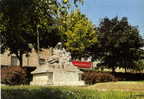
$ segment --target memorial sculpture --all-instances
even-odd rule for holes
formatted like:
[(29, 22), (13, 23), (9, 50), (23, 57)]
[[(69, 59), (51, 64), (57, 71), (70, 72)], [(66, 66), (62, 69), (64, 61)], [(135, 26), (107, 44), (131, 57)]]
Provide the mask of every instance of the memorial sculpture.
[(32, 72), (33, 76), (33, 79), (30, 84), (33, 85), (59, 85), (57, 86), (62, 85), (84, 85), (84, 81), (81, 80), (81, 76), (82, 72), (76, 67), (71, 63), (71, 54), (65, 50), (66, 49), (62, 47), (62, 43), (60, 41), (53, 50), (53, 55), (49, 57), (46, 61), (46, 63), (40, 66), (38, 66), (36, 70)]

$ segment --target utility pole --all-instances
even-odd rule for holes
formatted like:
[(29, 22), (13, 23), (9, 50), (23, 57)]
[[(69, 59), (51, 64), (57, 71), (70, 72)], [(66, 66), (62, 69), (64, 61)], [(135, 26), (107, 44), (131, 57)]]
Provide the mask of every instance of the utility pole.
[(38, 67), (40, 64), (40, 57), (39, 53), (40, 45), (39, 40), (39, 36), (38, 25), (37, 28), (37, 47), (38, 59)]

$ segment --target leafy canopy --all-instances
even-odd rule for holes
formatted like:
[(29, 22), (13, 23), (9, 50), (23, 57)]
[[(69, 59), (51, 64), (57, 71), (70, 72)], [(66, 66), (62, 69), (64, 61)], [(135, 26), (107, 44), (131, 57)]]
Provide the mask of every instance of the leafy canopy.
[(97, 42), (96, 31), (95, 27), (88, 19), (85, 15), (81, 14), (82, 13), (78, 10), (74, 11), (70, 13), (62, 19), (63, 24), (63, 28), (62, 26), (61, 30), (64, 31), (64, 37), (65, 41), (64, 42), (66, 43), (64, 43), (68, 51), (69, 50), (72, 54), (73, 58), (79, 58), (85, 56), (87, 56), (88, 53), (86, 52), (86, 48), (90, 46), (93, 43)]
[(98, 42), (93, 49), (95, 53), (95, 56), (97, 53), (102, 61), (101, 65), (104, 66), (106, 66), (113, 69), (113, 72), (117, 67), (128, 68), (135, 68), (135, 61), (137, 61), (140, 59), (140, 55), (142, 50), (140, 49), (143, 45), (144, 46), (142, 42), (144, 41), (142, 39), (137, 28), (129, 24), (127, 18), (125, 17), (118, 19), (118, 17), (116, 17), (111, 19), (107, 18), (102, 19), (102, 20), (100, 23), (98, 30), (99, 30), (98, 35)]

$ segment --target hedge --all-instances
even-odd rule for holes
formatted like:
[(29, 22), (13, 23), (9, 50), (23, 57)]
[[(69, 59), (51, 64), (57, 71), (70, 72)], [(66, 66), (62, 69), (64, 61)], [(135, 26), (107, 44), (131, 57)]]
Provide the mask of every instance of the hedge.
[(28, 82), (28, 78), (27, 71), (22, 68), (23, 67), (17, 66), (10, 66), (6, 68), (2, 68), (1, 71), (1, 83), (4, 84), (11, 85), (15, 85), (26, 84)]
[(108, 82), (113, 81), (117, 81), (117, 79), (110, 73), (104, 73), (92, 71), (88, 72), (84, 72), (82, 75), (82, 81), (83, 79), (86, 83), (87, 84), (93, 84), (101, 82)]

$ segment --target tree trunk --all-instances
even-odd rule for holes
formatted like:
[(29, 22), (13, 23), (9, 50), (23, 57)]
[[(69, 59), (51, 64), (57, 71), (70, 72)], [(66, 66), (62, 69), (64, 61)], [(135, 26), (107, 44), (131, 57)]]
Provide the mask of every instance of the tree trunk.
[(101, 66), (101, 72), (105, 71), (104, 70), (103, 66), (102, 68)]
[(20, 57), (19, 55), (20, 58), (19, 59), (21, 68), (23, 65), (23, 59), (22, 55), (24, 55), (20, 53)]
[(127, 68), (125, 66), (125, 74), (127, 72)]
[(115, 67), (112, 67), (112, 73), (115, 73)]
[(23, 56), (22, 58), (23, 54), (20, 50), (18, 54), (17, 52), (16, 55), (20, 63), (20, 64), (18, 65), (22, 67), (23, 65)]

